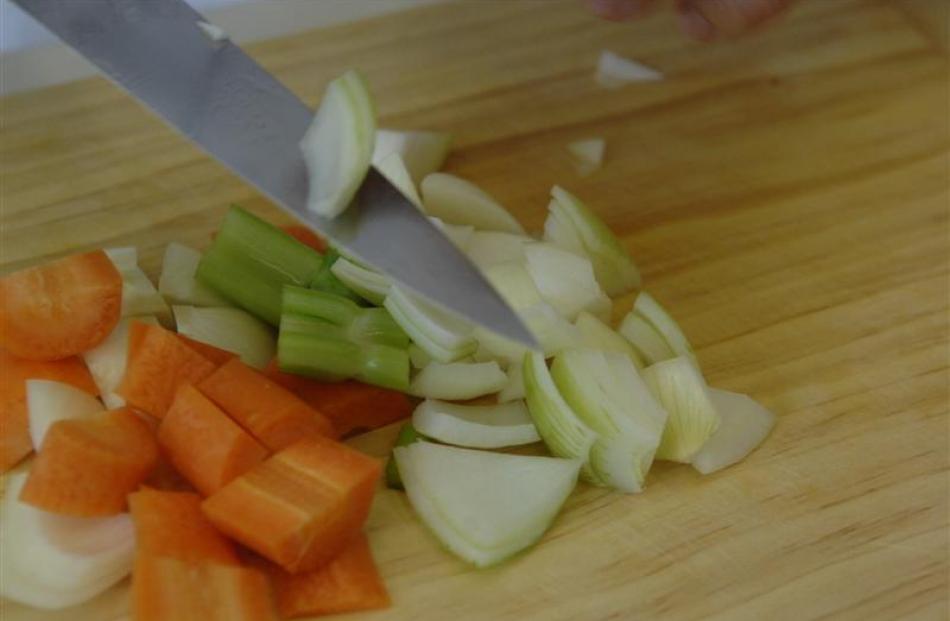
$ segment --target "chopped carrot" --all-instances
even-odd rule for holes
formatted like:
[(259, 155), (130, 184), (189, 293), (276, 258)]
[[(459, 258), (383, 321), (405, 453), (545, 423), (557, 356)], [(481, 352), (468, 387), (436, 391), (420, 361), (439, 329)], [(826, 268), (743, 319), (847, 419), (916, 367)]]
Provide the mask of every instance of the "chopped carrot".
[(210, 495), (238, 476), (260, 463), (267, 457), (268, 451), (191, 384), (180, 387), (172, 405), (162, 420), (158, 433), (159, 443), (174, 466), (203, 494)]
[(94, 347), (106, 338), (120, 319), (122, 298), (122, 277), (107, 255), (101, 250), (69, 256), (46, 264), (25, 269), (0, 278), (0, 346), (17, 356), (29, 359), (46, 361), (67, 358)]
[(339, 382), (322, 382), (302, 376), (285, 373), (278, 369), (276, 358), (263, 371), (269, 378), (288, 389), (315, 409), (327, 416), (332, 421), (338, 437), (345, 437), (360, 431), (369, 431), (409, 417), (414, 409), (412, 401), (401, 392), (350, 380)]
[(143, 483), (143, 486), (157, 490), (163, 491), (182, 492), (188, 492), (195, 493), (196, 491), (193, 485), (176, 469), (165, 455), (160, 454), (159, 458), (155, 467)]
[(238, 565), (239, 561), (233, 544), (216, 530), (201, 511), (201, 497), (196, 493), (160, 491), (144, 488), (129, 495), (128, 501), (136, 532), (138, 556), (168, 557), (183, 561)]
[(217, 366), (219, 366), (237, 357), (237, 354), (233, 353), (210, 344), (195, 340), (183, 334), (177, 334), (178, 338), (182, 340), (187, 346)]
[(288, 225), (279, 227), (286, 233), (300, 242), (317, 251), (322, 253), (326, 251), (327, 247), (326, 241), (315, 233), (310, 229), (304, 226), (298, 225)]
[(126, 400), (127, 404), (158, 418), (162, 418), (170, 406), (179, 386), (189, 383), (196, 383), (211, 374), (215, 368), (214, 364), (189, 347), (173, 333), (159, 326), (133, 322), (130, 329), (128, 362), (125, 376), (116, 392)]
[(88, 370), (80, 358), (72, 357), (56, 361), (44, 362), (28, 360), (17, 357), (0, 348), (0, 472), (5, 472), (31, 453), (33, 449), (30, 435), (25, 383), (27, 379), (46, 379), (70, 384), (92, 395), (99, 395), (98, 390)]
[(368, 513), (382, 468), (378, 461), (334, 440), (319, 437), (301, 441), (282, 451), (230, 483), (204, 501), (202, 508), (209, 519), (218, 529), (292, 573), (314, 569), (328, 562), (345, 548), (359, 533)]
[(46, 511), (87, 517), (118, 514), (126, 510), (126, 496), (142, 483), (156, 464), (159, 454), (157, 443), (147, 424), (128, 408), (104, 412), (89, 418), (58, 421), (52, 425), (46, 434), (42, 448), (34, 462), (20, 496), (21, 500)]
[(270, 576), (279, 613), (283, 618), (294, 618), (304, 616), (333, 614), (390, 607), (391, 601), (374, 561), (366, 536), (361, 533), (325, 566), (308, 572), (290, 574), (275, 565), (266, 562), (266, 570)]
[(332, 424), (327, 418), (290, 392), (237, 359), (233, 359), (219, 368), (198, 384), (198, 388), (269, 450), (278, 451), (301, 439), (335, 435)]
[(173, 558), (148, 556), (139, 556), (135, 562), (132, 585), (132, 608), (134, 621), (278, 621), (270, 586), (264, 573), (247, 567), (206, 563), (192, 563)]

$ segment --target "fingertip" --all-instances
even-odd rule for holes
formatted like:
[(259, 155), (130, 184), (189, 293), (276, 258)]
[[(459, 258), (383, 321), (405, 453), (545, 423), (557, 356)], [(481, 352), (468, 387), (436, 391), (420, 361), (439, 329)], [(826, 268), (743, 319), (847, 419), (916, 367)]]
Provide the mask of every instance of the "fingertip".
[(686, 35), (696, 40), (704, 42), (712, 41), (716, 36), (716, 30), (712, 23), (701, 13), (694, 9), (687, 9), (679, 14), (679, 19), (680, 27)]
[(641, 17), (646, 14), (653, 0), (586, 0), (587, 4), (594, 13), (601, 18), (613, 21), (625, 21)]

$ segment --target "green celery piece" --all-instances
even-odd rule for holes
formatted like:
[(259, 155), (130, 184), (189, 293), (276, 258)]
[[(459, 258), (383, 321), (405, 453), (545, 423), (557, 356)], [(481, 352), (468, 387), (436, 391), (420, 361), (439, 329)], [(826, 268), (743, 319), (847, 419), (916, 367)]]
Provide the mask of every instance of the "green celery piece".
[(360, 346), (344, 339), (281, 330), (278, 339), (278, 361), (281, 371), (312, 377), (326, 381), (336, 381), (356, 376), (363, 369), (364, 357)]
[(348, 287), (331, 271), (332, 266), (340, 256), (339, 252), (331, 246), (324, 255), (323, 260), (315, 276), (310, 284), (310, 288), (331, 293), (345, 297), (359, 303), (363, 303), (363, 298)]
[(281, 301), (283, 282), (276, 280), (262, 268), (228, 247), (212, 247), (204, 255), (196, 272), (197, 279), (238, 306), (274, 326), (279, 325), (281, 312)]
[(288, 314), (301, 315), (325, 321), (337, 326), (347, 327), (363, 309), (351, 300), (335, 294), (289, 285), (284, 288), (283, 297), (283, 313)]
[[(406, 422), (400, 429), (394, 445), (394, 447), (398, 447), (407, 446), (416, 442), (425, 440), (425, 437), (418, 433), (411, 422)], [(390, 488), (400, 490), (404, 490), (404, 488), (397, 464), (391, 452), (385, 470), (386, 485)]]
[(369, 344), (362, 347), (363, 360), (362, 369), (355, 374), (355, 378), (366, 383), (405, 392), (409, 389), (409, 381), (410, 363), (407, 348), (397, 348), (384, 345)]
[(360, 342), (369, 342), (403, 349), (407, 349), (409, 345), (409, 337), (396, 322), (385, 308), (367, 308), (362, 310), (352, 321), (350, 325), (350, 334), (353, 339)]

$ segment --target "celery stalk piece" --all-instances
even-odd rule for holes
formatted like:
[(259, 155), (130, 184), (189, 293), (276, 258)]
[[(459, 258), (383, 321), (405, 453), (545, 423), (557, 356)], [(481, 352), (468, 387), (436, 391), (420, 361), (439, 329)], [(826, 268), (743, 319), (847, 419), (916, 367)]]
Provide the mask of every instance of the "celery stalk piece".
[(324, 255), (320, 266), (312, 280), (309, 284), (310, 288), (342, 296), (358, 302), (362, 302), (363, 298), (357, 294), (343, 283), (332, 271), (332, 267), (340, 257), (339, 252), (331, 246)]
[(705, 381), (692, 360), (687, 355), (654, 364), (643, 371), (644, 379), (655, 397), (669, 413), (669, 420), (656, 454), (656, 458), (688, 464), (720, 427), (720, 417), (710, 398)]
[(577, 198), (559, 186), (552, 188), (552, 200), (549, 206), (549, 214), (544, 227), (544, 239), (590, 258), (597, 280), (608, 296), (615, 297), (639, 287), (641, 280), (639, 272), (628, 252), (603, 221)]
[(360, 345), (341, 338), (329, 338), (324, 334), (314, 335), (306, 333), (281, 329), (278, 338), (278, 361), (280, 369), (285, 372), (308, 376), (325, 381), (337, 381), (354, 377), (361, 372), (363, 365), (363, 354)]
[(309, 185), (308, 208), (319, 215), (329, 218), (335, 218), (349, 206), (370, 166), (376, 139), (376, 123), (374, 105), (367, 86), (361, 75), (351, 70), (330, 82), (312, 122), (299, 144), (309, 171)]
[(116, 409), (125, 405), (125, 400), (115, 392), (124, 377), (127, 364), (129, 331), (131, 323), (136, 321), (153, 325), (158, 325), (158, 318), (147, 316), (122, 318), (106, 339), (95, 347), (86, 351), (81, 354), (86, 365), (100, 393), (103, 402), (107, 409)]
[(459, 225), (447, 223), (436, 217), (429, 217), (430, 221), (446, 235), (462, 252), (466, 252), (471, 239), (475, 232), (474, 226), (468, 225)]
[(472, 448), (498, 448), (536, 443), (541, 439), (522, 401), (493, 405), (461, 405), (428, 398), (416, 407), (411, 420), (416, 430), (428, 437), (443, 443)]
[(337, 326), (347, 326), (362, 310), (356, 303), (349, 299), (330, 293), (292, 286), (284, 287), (282, 305), (283, 313), (289, 315), (299, 315), (322, 320)]
[(475, 230), (467, 244), (466, 253), (470, 260), (484, 272), (494, 265), (511, 262), (524, 263), (524, 246), (535, 241), (526, 235), (492, 231), (483, 231)]
[(586, 258), (552, 244), (542, 243), (534, 243), (524, 246), (526, 267), (543, 299), (569, 320), (574, 320), (579, 312), (586, 310), (598, 316), (609, 318), (612, 304), (596, 280), (591, 262)]
[(403, 349), (408, 349), (410, 340), (407, 334), (384, 308), (366, 308), (353, 318), (349, 325), (350, 338), (354, 340)]
[(449, 133), (428, 131), (401, 131), (377, 128), (372, 162), (376, 166), (392, 153), (399, 153), (414, 184), (418, 185), (428, 175), (440, 169), (450, 149), (452, 138)]
[(543, 302), (541, 294), (521, 260), (492, 265), (484, 270), (485, 277), (501, 296), (513, 309), (518, 310), (533, 306)]
[(622, 321), (618, 331), (634, 348), (644, 362), (648, 365), (674, 358), (676, 355), (653, 325), (632, 310)]
[(190, 306), (177, 305), (173, 307), (179, 333), (201, 342), (206, 343), (238, 355), (243, 362), (256, 369), (265, 369), (276, 352), (276, 337), (271, 327), (244, 310), (229, 307), (205, 308)]
[(362, 266), (347, 258), (341, 256), (332, 265), (331, 272), (347, 287), (364, 299), (375, 305), (381, 305), (388, 294), (391, 284), (386, 276), (366, 267)]
[(229, 305), (229, 301), (196, 279), (196, 272), (202, 257), (201, 253), (189, 247), (176, 242), (172, 242), (166, 245), (158, 287), (158, 291), (173, 304), (217, 307)]
[(197, 272), (198, 280), (241, 307), (274, 326), (279, 325), (284, 284), (308, 286), (317, 274), (322, 260), (320, 254), (279, 229), (238, 207), (231, 207), (213, 243), (200, 261)]
[(583, 347), (596, 350), (616, 352), (626, 355), (638, 370), (642, 369), (644, 365), (639, 355), (632, 345), (623, 337), (599, 319), (588, 312), (583, 311), (578, 316), (574, 324), (580, 335), (580, 340)]
[[(425, 437), (419, 434), (410, 421), (402, 425), (397, 436), (394, 447), (404, 447), (419, 441), (424, 441)], [(385, 470), (385, 479), (387, 487), (392, 489), (403, 490), (404, 488), (397, 463), (391, 452)]]
[(420, 347), (436, 361), (448, 363), (470, 355), (477, 349), (477, 343), (472, 335), (473, 327), (470, 323), (438, 308), (398, 286), (392, 286), (386, 299), (384, 305), (394, 319), (410, 337), (414, 343)]
[(393, 152), (379, 162), (374, 162), (374, 167), (410, 202), (415, 206), (421, 210), (422, 208), (422, 201), (405, 163), (400, 154)]
[[(105, 517), (76, 517), (46, 512), (18, 500), (29, 471), (21, 468), (6, 475), (0, 522), (0, 539), (3, 543), (3, 552), (0, 556), (0, 593), (4, 598), (37, 608), (52, 610), (62, 609), (82, 603), (105, 591), (128, 575), (132, 568), (135, 551), (135, 537), (134, 526), (128, 513)], [(71, 613), (59, 618), (75, 618)]]
[(498, 394), (498, 403), (504, 403), (525, 399), (525, 385), (523, 369), (523, 364), (519, 361), (512, 361), (506, 370), (507, 378), (507, 382), (505, 386)]
[(643, 489), (645, 479), (663, 435), (667, 414), (654, 398), (633, 364), (627, 356), (613, 352), (600, 352), (592, 350), (569, 350), (557, 355), (551, 369), (551, 375), (564, 400), (585, 424), (598, 435), (590, 453), (590, 465), (595, 475), (607, 485), (628, 493), (638, 492)]
[(500, 562), (537, 542), (551, 524), (576, 483), (580, 461), (546, 457), (522, 456), (450, 447), (428, 442), (419, 442), (393, 450), (410, 503), (423, 521), (446, 548), (464, 560), (479, 567), (486, 567)]
[(409, 393), (418, 397), (448, 400), (465, 400), (497, 392), (503, 388), (507, 381), (507, 377), (496, 361), (481, 363), (465, 363), (457, 362), (445, 364), (434, 362), (423, 368), (413, 379), (409, 388)]
[(696, 470), (705, 475), (732, 465), (743, 459), (757, 447), (769, 434), (775, 423), (775, 415), (747, 395), (709, 387), (708, 394), (720, 418), (720, 427), (693, 457), (691, 463)]
[(454, 175), (436, 172), (425, 177), (421, 183), (421, 192), (426, 213), (451, 224), (470, 225), (481, 231), (499, 231), (520, 234), (524, 234), (524, 229), (512, 215), (490, 195), (470, 182)]
[(303, 332), (362, 343), (382, 345), (405, 349), (409, 346), (409, 338), (387, 311), (381, 308), (362, 308), (351, 300), (331, 293), (287, 285), (284, 290), (283, 306), (284, 312), (281, 323), (281, 329), (293, 332)]
[(677, 323), (667, 311), (649, 294), (645, 291), (641, 291), (637, 297), (632, 312), (651, 325), (661, 336), (675, 356), (686, 355), (694, 357), (693, 349), (685, 335)]
[(27, 379), (25, 383), (26, 389), (26, 400), (29, 422), (29, 430), (34, 450), (39, 451), (46, 433), (53, 424), (61, 420), (86, 418), (104, 410), (103, 404), (97, 399), (84, 391), (66, 383), (39, 379)]
[(364, 345), (362, 367), (355, 376), (358, 380), (371, 384), (404, 392), (409, 389), (410, 364), (407, 349), (375, 344)]

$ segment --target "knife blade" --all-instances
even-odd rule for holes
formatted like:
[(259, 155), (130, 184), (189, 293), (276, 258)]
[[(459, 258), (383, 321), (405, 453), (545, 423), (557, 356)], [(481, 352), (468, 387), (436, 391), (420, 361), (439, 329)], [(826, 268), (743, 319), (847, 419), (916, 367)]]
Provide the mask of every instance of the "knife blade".
[(213, 41), (199, 25), (207, 20), (183, 0), (12, 0), (46, 28), (101, 69), (103, 73), (189, 139), (256, 188), (298, 220), (320, 232), (354, 256), (442, 306), (507, 337), (536, 348), (533, 335), (469, 260), (414, 206), (376, 170), (371, 168), (354, 202), (343, 215), (330, 221), (306, 209), (308, 179), (299, 144), (314, 114), (302, 101), (231, 41)]

